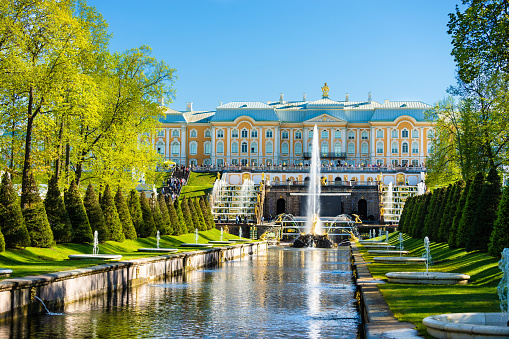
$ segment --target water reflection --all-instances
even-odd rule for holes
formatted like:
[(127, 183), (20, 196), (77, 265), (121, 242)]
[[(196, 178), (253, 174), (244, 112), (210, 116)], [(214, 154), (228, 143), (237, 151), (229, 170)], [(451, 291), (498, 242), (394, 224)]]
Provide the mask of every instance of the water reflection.
[(344, 249), (334, 250), (295, 249), (272, 248), (265, 254), (227, 263), (216, 269), (202, 269), (156, 283), (66, 305), (61, 316), (39, 315), (0, 325), (0, 337), (33, 338), (143, 338), (191, 337), (196, 338), (285, 338), (291, 337), (314, 338), (356, 338), (359, 318), (353, 299), (354, 290), (348, 265), (349, 258), (343, 253)]

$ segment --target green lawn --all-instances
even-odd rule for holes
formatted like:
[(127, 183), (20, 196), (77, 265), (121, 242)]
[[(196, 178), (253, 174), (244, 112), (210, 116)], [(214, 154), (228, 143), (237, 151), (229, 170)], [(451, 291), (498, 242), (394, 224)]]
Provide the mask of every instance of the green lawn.
[[(483, 252), (467, 252), (463, 249), (450, 249), (447, 244), (430, 242), (430, 250), (433, 262), (430, 271), (451, 272), (468, 274), (471, 278), (468, 285), (417, 285), (388, 283), (377, 285), (398, 320), (412, 322), (416, 325), (422, 335), (426, 334), (426, 329), (421, 320), (430, 315), (465, 312), (500, 312), (498, 295), (496, 289), (499, 282), (502, 277), (502, 273), (498, 266), (498, 259), (494, 258)], [(408, 264), (397, 265), (373, 263), (367, 266), (375, 279), (385, 279), (385, 273), (407, 271), (425, 271), (425, 265)], [(410, 251), (409, 256), (421, 256), (424, 251), (423, 240), (411, 238), (404, 235), (404, 249)], [(369, 255), (360, 244), (359, 248), (366, 262), (372, 262), (373, 255)], [(393, 246), (398, 244), (398, 232), (390, 235), (389, 241)]]
[[(68, 254), (92, 253), (92, 244), (70, 244), (59, 244), (51, 248), (39, 248), (31, 247), (15, 249), (10, 249), (0, 253), (0, 268), (8, 268), (14, 271), (11, 277), (18, 277), (48, 273), (98, 265), (106, 262), (99, 260), (72, 260), (68, 259)], [(99, 245), (99, 250), (101, 254), (122, 254), (122, 260), (126, 260), (157, 256), (157, 254), (149, 253), (137, 252), (137, 248), (148, 247), (156, 247), (156, 237), (151, 238), (140, 238), (135, 241), (127, 240), (121, 243), (110, 241)], [(166, 247), (173, 248), (177, 247), (182, 243), (195, 243), (195, 234), (191, 233), (178, 236), (161, 236), (160, 243), (160, 247)], [(220, 230), (214, 229), (211, 230), (199, 232), (199, 243), (206, 243), (211, 240), (220, 240), (221, 236)], [(240, 237), (230, 234), (223, 233), (223, 240), (237, 239)], [(194, 250), (191, 248), (181, 248), (178, 252), (188, 252)]]
[(181, 197), (193, 197), (205, 195), (207, 190), (211, 190), (217, 177), (217, 173), (203, 173), (191, 172), (190, 175), (189, 180), (187, 185), (183, 187), (181, 193)]

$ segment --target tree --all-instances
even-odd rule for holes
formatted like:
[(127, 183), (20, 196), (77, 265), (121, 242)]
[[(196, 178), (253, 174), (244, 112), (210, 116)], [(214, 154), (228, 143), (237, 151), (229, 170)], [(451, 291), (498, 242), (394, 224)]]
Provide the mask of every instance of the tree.
[(194, 224), (194, 220), (193, 220), (189, 206), (186, 198), (184, 197), (181, 201), (181, 208), (183, 215), (185, 224), (187, 228), (187, 233), (193, 233), (197, 227), (199, 226)]
[(194, 225), (199, 231), (204, 230), (205, 227), (202, 224), (197, 211), (196, 210), (194, 203), (192, 198), (187, 198), (187, 204), (189, 208), (191, 217)]
[(202, 230), (204, 231), (208, 229), (208, 227), (205, 220), (199, 203), (198, 198), (191, 198), (191, 200), (194, 206), (194, 209), (198, 217), (201, 229)]
[(467, 180), (464, 188), (459, 191), (460, 196), (454, 212), (454, 216), (452, 222), (449, 232), (448, 245), (449, 243), (450, 248), (456, 248), (460, 247), (458, 242), (460, 225), (460, 221), (462, 217), (463, 210), (465, 205), (472, 180)]
[(427, 193), (422, 196), (418, 211), (416, 217), (416, 221), (415, 225), (411, 226), (413, 227), (413, 233), (412, 237), (417, 238), (422, 238), (423, 236), (427, 236), (427, 234), (424, 234), (424, 229), (425, 225), (424, 223), (431, 200), (432, 196), (432, 194), (431, 193)]
[(101, 208), (103, 212), (106, 227), (108, 236), (108, 240), (111, 240), (119, 242), (124, 242), (125, 238), (122, 225), (119, 217), (115, 203), (108, 184), (107, 184), (105, 188), (104, 192), (101, 198)]
[(434, 242), (444, 242), (444, 240), (440, 240), (440, 230), (442, 217), (445, 212), (446, 214), (446, 207), (449, 196), (452, 190), (453, 186), (451, 183), (448, 187), (444, 187), (440, 188), (440, 194), (438, 204), (438, 211), (434, 221), (434, 226), (432, 230), (433, 238)]
[(140, 198), (140, 202), (142, 214), (142, 224), (140, 237), (151, 237), (155, 236), (157, 231), (152, 212), (151, 208), (144, 192), (141, 192)]
[(503, 193), (498, 207), (496, 220), (495, 221), (493, 230), (491, 234), (489, 243), (488, 247), (488, 251), (490, 255), (500, 258), (503, 249), (509, 247), (509, 186), (504, 186)]
[(459, 224), (459, 227), (457, 233), (457, 243), (458, 247), (466, 247), (467, 241), (470, 234), (470, 228), (474, 219), (476, 211), (476, 208), (479, 202), (479, 197), (481, 193), (483, 186), (484, 180), (484, 176), (480, 171), (475, 177), (469, 189), (465, 204)]
[(154, 194), (153, 194), (150, 200), (150, 204), (152, 209), (152, 213), (156, 229), (156, 233), (158, 229), (159, 230), (161, 235), (166, 233), (166, 222), (163, 218), (163, 216), (158, 203), (157, 199)]
[(460, 196), (461, 185), (462, 181), (458, 181), (451, 186), (453, 187), (449, 186), (447, 199), (445, 204), (443, 213), (441, 218), (438, 238), (440, 242), (447, 242), (449, 238), (449, 232), (454, 216), (455, 208), (457, 204), (458, 200)]
[(130, 193), (129, 201), (128, 205), (131, 218), (134, 226), (137, 233), (137, 236), (141, 237), (144, 233), (143, 228), (143, 216), (138, 192), (134, 188)]
[(214, 219), (209, 205), (203, 196), (200, 196), (199, 200), (200, 206), (206, 222), (207, 224), (207, 229), (212, 229), (216, 226), (215, 225)]
[(109, 230), (106, 226), (105, 218), (92, 184), (88, 184), (87, 188), (83, 202), (86, 210), (90, 226), (93, 232), (98, 231), (98, 238), (100, 242), (104, 242), (110, 239), (110, 235)]
[(69, 243), (72, 239), (72, 227), (71, 222), (58, 186), (58, 182), (56, 176), (52, 176), (48, 184), (48, 189), (44, 203), (49, 223), (56, 243)]
[(157, 198), (157, 202), (159, 205), (159, 209), (160, 209), (165, 226), (162, 231), (160, 235), (168, 235), (173, 234), (172, 223), (167, 206), (165, 200), (164, 196), (163, 194), (159, 194)]
[(436, 219), (437, 212), (440, 194), (439, 189), (435, 189), (431, 195), (430, 203), (429, 204), (424, 222), (424, 227), (423, 234), (429, 237), (430, 240), (434, 241), (434, 236), (433, 232)]
[(179, 216), (177, 214), (177, 210), (175, 209), (175, 205), (171, 202), (171, 198), (169, 202), (167, 205), (172, 227), (172, 232), (171, 234), (175, 235), (179, 235), (183, 233), (183, 225), (181, 224)]
[(30, 238), (21, 209), (18, 198), (18, 196), (13, 187), (8, 173), (4, 173), (0, 187), (0, 229), (3, 235), (7, 248), (22, 247), (30, 246)]
[(65, 204), (73, 230), (72, 239), (72, 243), (90, 243), (93, 239), (93, 234), (84, 205), (75, 181), (72, 181), (70, 187), (64, 194), (64, 198)]
[(465, 247), (467, 251), (479, 250), (486, 251), (488, 250), (488, 244), (492, 233), (501, 195), (501, 183), (496, 169), (492, 168), (489, 172), (479, 197), (472, 223), (469, 225), (468, 234)]
[(122, 225), (123, 232), (126, 239), (132, 240), (136, 240), (137, 236), (136, 235), (136, 230), (134, 227), (130, 214), (128, 207), (121, 190), (120, 186), (119, 186), (115, 196), (115, 206), (116, 206), (120, 221)]
[(184, 214), (182, 204), (180, 199), (176, 199), (174, 203), (177, 215), (179, 220), (180, 228), (179, 234), (183, 234), (188, 233), (189, 227), (184, 216)]
[(31, 246), (38, 247), (51, 247), (54, 243), (53, 233), (49, 224), (43, 202), (38, 191), (38, 186), (32, 173), (30, 173), (26, 191), (22, 193), (22, 197), (25, 202), (25, 207), (22, 211), (27, 227), (31, 242)]
[(5, 249), (6, 243), (5, 245), (5, 240), (3, 235), (0, 230), (0, 252), (3, 252)]

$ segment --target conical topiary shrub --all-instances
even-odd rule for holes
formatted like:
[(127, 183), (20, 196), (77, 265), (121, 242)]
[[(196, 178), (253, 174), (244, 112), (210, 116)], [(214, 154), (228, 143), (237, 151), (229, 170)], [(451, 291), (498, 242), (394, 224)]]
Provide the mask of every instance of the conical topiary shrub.
[(5, 240), (3, 235), (0, 231), (0, 252), (6, 251), (5, 250)]
[(193, 223), (198, 230), (200, 231), (204, 230), (204, 227), (202, 225), (197, 212), (194, 205), (192, 197), (185, 200), (187, 200), (187, 202), (190, 212), (193, 222)]
[(140, 236), (145, 238), (147, 237), (151, 237), (155, 236), (157, 231), (153, 216), (152, 210), (149, 204), (149, 202), (144, 192), (142, 192), (140, 196), (140, 202), (142, 214), (143, 221), (142, 222), (141, 232)]
[(125, 239), (120, 219), (116, 208), (115, 203), (108, 184), (107, 184), (103, 193), (101, 201), (101, 208), (103, 212), (105, 222), (108, 236), (108, 240), (123, 242)]
[(488, 247), (488, 251), (490, 255), (500, 258), (501, 257), (501, 253), (505, 248), (509, 247), (509, 186), (504, 186), (503, 192), (498, 208), (497, 217), (494, 223), (494, 227), (490, 237), (490, 241)]
[(72, 243), (88, 243), (93, 241), (93, 234), (84, 205), (75, 181), (72, 182), (69, 188), (64, 194), (65, 206), (69, 216), (73, 230), (72, 235)]
[(193, 233), (197, 227), (194, 223), (188, 203), (186, 198), (181, 199), (181, 207), (184, 218), (185, 224), (187, 228), (187, 233)]
[(133, 225), (135, 228), (138, 237), (142, 237), (143, 232), (143, 216), (140, 201), (139, 194), (134, 188), (130, 193), (128, 205), (131, 218)]
[(179, 235), (183, 233), (183, 225), (181, 225), (181, 223), (177, 213), (177, 210), (175, 209), (175, 205), (170, 201), (167, 205), (170, 219), (172, 227), (172, 234), (175, 235)]
[(484, 174), (480, 172), (476, 174), (470, 186), (459, 224), (459, 227), (457, 231), (457, 246), (461, 248), (466, 247), (467, 243), (467, 239), (470, 234), (470, 228), (474, 219), (479, 198), (481, 194), (484, 182)]
[(55, 175), (49, 180), (47, 194), (44, 203), (49, 223), (53, 233), (54, 239), (56, 243), (66, 243), (71, 241), (72, 237), (72, 225), (67, 211), (64, 204), (64, 201), (58, 186), (58, 182)]
[(159, 205), (159, 204), (154, 194), (150, 199), (150, 204), (155, 225), (156, 229), (156, 233), (158, 230), (161, 234), (166, 233), (166, 223), (163, 218)]
[(130, 214), (126, 201), (123, 196), (120, 186), (119, 186), (115, 196), (115, 203), (125, 238), (131, 240), (136, 240), (137, 236), (136, 234), (136, 230), (133, 224)]
[(175, 207), (177, 214), (179, 220), (180, 228), (179, 234), (184, 234), (188, 233), (188, 226), (186, 223), (186, 222), (182, 208), (182, 204), (180, 199), (176, 199), (175, 203)]
[(2, 179), (2, 182), (0, 186), (0, 229), (3, 235), (5, 242), (6, 248), (23, 247), (30, 246), (30, 238), (21, 209), (18, 196), (13, 187), (8, 173), (5, 173)]
[(164, 234), (162, 230), (160, 235), (171, 235), (173, 232), (170, 218), (168, 209), (163, 195), (159, 194), (157, 198), (157, 202), (159, 206), (165, 227), (164, 230)]
[(93, 232), (98, 231), (98, 238), (100, 242), (104, 242), (110, 239), (109, 231), (106, 227), (105, 219), (97, 197), (93, 188), (92, 184), (89, 184), (86, 191), (84, 201), (83, 201), (87, 214), (90, 225)]
[(198, 217), (200, 224), (201, 230), (204, 231), (208, 229), (208, 227), (204, 218), (199, 202), (197, 198), (191, 198), (191, 200), (194, 206), (194, 209)]
[(203, 196), (200, 196), (199, 201), (200, 206), (202, 210), (203, 215), (207, 225), (207, 229), (213, 229), (215, 226), (215, 224), (213, 216), (209, 205)]
[(25, 207), (22, 211), (30, 238), (31, 246), (38, 247), (51, 247), (54, 243), (53, 234), (49, 224), (43, 202), (38, 191), (38, 186), (32, 173), (30, 173), (28, 182), (27, 191), (22, 198)]

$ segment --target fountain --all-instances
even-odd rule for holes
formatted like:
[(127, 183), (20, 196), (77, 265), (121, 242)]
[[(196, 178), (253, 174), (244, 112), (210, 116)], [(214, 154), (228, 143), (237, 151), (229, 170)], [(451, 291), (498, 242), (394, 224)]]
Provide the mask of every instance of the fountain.
[(0, 268), (0, 277), (8, 277), (12, 274), (13, 270), (9, 269)]
[(328, 236), (327, 233), (321, 234), (323, 231), (323, 227), (319, 217), (319, 200), (321, 192), (320, 173), (320, 155), (318, 127), (315, 124), (313, 132), (314, 137), (312, 143), (312, 153), (310, 169), (310, 177), (307, 204), (307, 233), (302, 234), (294, 241), (293, 246), (298, 248), (307, 247), (332, 248), (334, 244)]
[(122, 255), (106, 254), (99, 254), (99, 250), (98, 231), (94, 231), (93, 249), (92, 254), (72, 254), (68, 256), (69, 259), (73, 259), (77, 260), (84, 259), (108, 260), (120, 260), (122, 257)]
[(497, 288), (497, 293), (500, 299), (500, 307), (502, 312), (498, 313), (459, 313), (435, 315), (424, 318), (422, 323), (427, 327), (427, 331), (432, 337), (441, 338), (509, 338), (509, 308), (508, 304), (509, 294), (509, 248), (505, 248), (502, 253), (502, 258), (499, 262), (499, 267), (503, 273), (502, 278)]
[(396, 246), (397, 250), (368, 250), (368, 254), (387, 255), (399, 254), (401, 258), (402, 254), (408, 254), (408, 251), (404, 251), (403, 240), (402, 233), (399, 233), (398, 239), (399, 243), (397, 247)]
[[(227, 240), (223, 240), (223, 235), (224, 231), (222, 226), (220, 229), (220, 240), (218, 241), (209, 241), (209, 244), (232, 244), (232, 241)], [(197, 240), (196, 241), (197, 243)]]
[(211, 247), (214, 245), (211, 243), (200, 243), (198, 242), (199, 238), (198, 230), (199, 229), (195, 228), (195, 242), (193, 243), (184, 243), (180, 244), (180, 247)]
[(155, 253), (153, 252), (161, 253), (176, 252), (179, 250), (175, 248), (160, 248), (160, 231), (158, 230), (156, 234), (156, 248), (138, 248), (137, 251), (140, 252), (150, 252)]

